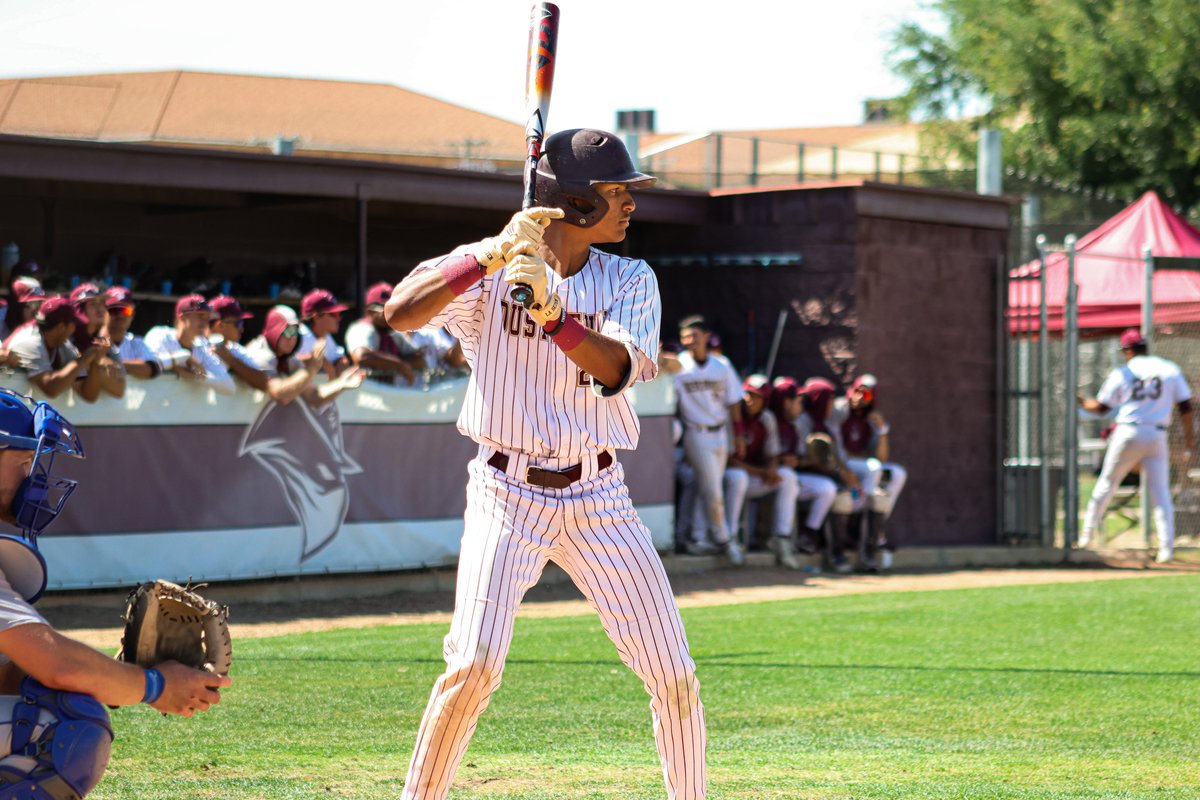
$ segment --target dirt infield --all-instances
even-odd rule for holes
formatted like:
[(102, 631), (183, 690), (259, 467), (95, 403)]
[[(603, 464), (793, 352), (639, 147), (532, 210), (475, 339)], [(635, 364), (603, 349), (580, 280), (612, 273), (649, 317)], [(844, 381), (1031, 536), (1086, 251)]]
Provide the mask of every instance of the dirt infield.
[[(681, 608), (867, 593), (924, 591), (1018, 585), (1114, 580), (1198, 573), (1192, 565), (1146, 569), (1140, 565), (1125, 567), (1076, 567), (948, 570), (874, 575), (809, 575), (773, 568), (722, 569), (672, 575), (671, 580)], [(423, 623), (449, 624), (454, 593), (446, 592), (400, 592), (371, 598), (278, 603), (243, 603), (230, 610), (233, 639), (254, 638), (335, 629)], [(87, 605), (58, 605), (42, 610), (49, 621), (62, 632), (101, 649), (115, 648), (120, 638), (119, 617), (123, 607), (123, 596), (115, 592)], [(587, 603), (573, 586), (564, 583), (533, 587), (519, 612), (524, 617), (557, 617), (591, 613)]]

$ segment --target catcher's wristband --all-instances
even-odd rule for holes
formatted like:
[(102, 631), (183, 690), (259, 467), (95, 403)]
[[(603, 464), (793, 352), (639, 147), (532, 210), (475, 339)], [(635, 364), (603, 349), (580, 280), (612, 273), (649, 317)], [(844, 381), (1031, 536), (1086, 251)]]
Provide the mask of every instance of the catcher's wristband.
[(145, 691), (141, 702), (147, 704), (151, 704), (157, 701), (162, 695), (165, 689), (165, 680), (163, 675), (158, 669), (152, 668), (144, 669), (145, 677)]
[(440, 266), (439, 270), (447, 286), (458, 296), (479, 282), (485, 275), (485, 271), (472, 254), (466, 254), (447, 257)]
[(545, 332), (554, 342), (561, 349), (565, 352), (572, 350), (585, 340), (588, 329), (573, 317), (565, 313), (558, 320), (544, 326)]

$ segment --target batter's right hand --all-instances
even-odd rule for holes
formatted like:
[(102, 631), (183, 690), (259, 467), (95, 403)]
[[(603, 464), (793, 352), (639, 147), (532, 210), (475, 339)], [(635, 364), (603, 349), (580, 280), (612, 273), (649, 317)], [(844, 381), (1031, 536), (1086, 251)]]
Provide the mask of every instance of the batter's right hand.
[(545, 230), (553, 219), (560, 219), (565, 215), (561, 209), (545, 207), (534, 207), (519, 212), (513, 216), (502, 232), (498, 236), (485, 239), (471, 246), (471, 251), (482, 269), (489, 275), (495, 272), (505, 265), (510, 255), (520, 249), (528, 247), (534, 250), (541, 244)]

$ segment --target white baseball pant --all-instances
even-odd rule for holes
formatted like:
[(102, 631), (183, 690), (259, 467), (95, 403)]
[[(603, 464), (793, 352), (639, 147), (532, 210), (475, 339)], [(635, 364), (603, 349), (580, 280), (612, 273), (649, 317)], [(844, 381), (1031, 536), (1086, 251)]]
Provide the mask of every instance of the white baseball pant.
[(834, 503), (838, 493), (838, 487), (835, 481), (827, 476), (805, 472), (795, 472), (799, 489), (798, 500), (811, 502), (805, 522), (805, 527), (810, 530), (819, 530), (823, 524)]
[[(874, 458), (848, 458), (846, 464), (859, 480), (865, 497), (869, 498), (879, 486), (885, 471), (890, 472), (890, 478), (886, 483), (887, 490), (892, 497), (893, 507), (904, 487), (907, 479), (907, 473), (904, 467), (894, 462), (882, 462)], [(889, 510), (888, 516), (892, 515)]]
[(723, 481), (728, 455), (728, 435), (723, 425), (715, 431), (701, 426), (687, 425), (683, 433), (682, 440), (686, 458), (693, 470), (696, 482), (697, 502), (703, 514), (693, 514), (692, 542), (704, 542), (708, 528), (714, 532), (713, 540), (718, 544), (725, 544), (730, 541), (732, 531), (738, 528), (728, 526), (725, 509), (725, 496)]
[(744, 504), (747, 499), (756, 499), (773, 494), (774, 509), (772, 533), (777, 536), (790, 536), (794, 527), (796, 507), (800, 490), (796, 472), (787, 468), (778, 468), (779, 482), (769, 486), (763, 479), (740, 468), (734, 467), (725, 470), (724, 485), (727, 498), (728, 523), (730, 530), (738, 530)]
[(1094, 535), (1118, 486), (1135, 465), (1139, 464), (1147, 479), (1154, 528), (1158, 535), (1160, 556), (1171, 557), (1174, 547), (1174, 511), (1169, 482), (1168, 448), (1166, 431), (1155, 425), (1141, 424), (1118, 424), (1111, 434), (1101, 471), (1086, 510), (1080, 540), (1080, 546), (1086, 546)]
[(695, 668), (669, 582), (649, 534), (633, 509), (620, 463), (561, 490), (537, 488), (488, 467), (482, 455), (470, 462), (464, 532), (459, 562), (455, 610), (443, 650), (447, 668), (435, 684), (419, 729), (402, 796), (403, 800), (444, 800), (480, 715), (500, 682), (518, 606), (549, 560), (559, 564), (589, 600), (623, 662), (641, 678), (650, 698), (653, 730), (670, 800), (700, 800), (706, 796), (706, 728)]
[(705, 515), (699, 510), (695, 472), (684, 456), (681, 445), (676, 448), (676, 479), (678, 491), (674, 531), (675, 542), (677, 546), (685, 544), (690, 540), (693, 526), (693, 513), (700, 513), (702, 526)]

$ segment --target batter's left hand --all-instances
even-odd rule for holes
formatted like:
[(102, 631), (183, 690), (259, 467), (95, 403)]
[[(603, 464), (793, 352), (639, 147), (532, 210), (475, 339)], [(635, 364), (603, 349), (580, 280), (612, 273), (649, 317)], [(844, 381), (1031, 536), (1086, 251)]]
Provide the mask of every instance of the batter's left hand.
[(541, 326), (561, 317), (563, 312), (561, 301), (558, 295), (549, 293), (547, 286), (547, 265), (543, 259), (526, 249), (513, 255), (505, 268), (504, 281), (511, 285), (524, 284), (532, 290), (531, 300), (526, 306), (527, 313)]

